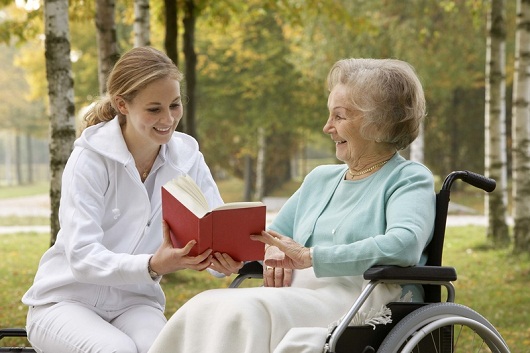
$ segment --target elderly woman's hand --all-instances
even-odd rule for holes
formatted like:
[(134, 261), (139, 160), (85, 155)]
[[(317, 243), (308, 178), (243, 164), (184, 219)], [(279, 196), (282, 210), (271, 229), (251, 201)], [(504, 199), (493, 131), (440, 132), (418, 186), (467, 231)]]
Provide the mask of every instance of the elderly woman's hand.
[(284, 236), (274, 231), (262, 231), (261, 235), (250, 235), (253, 240), (260, 241), (271, 246), (276, 247), (284, 253), (283, 257), (278, 256), (272, 257), (266, 257), (264, 261), (264, 266), (279, 267), (287, 269), (304, 269), (312, 266), (312, 261), (310, 251), (310, 249), (301, 245), (289, 237)]
[(292, 280), (292, 269), (285, 268), (279, 267), (274, 267), (266, 265), (267, 261), (269, 263), (272, 261), (277, 261), (285, 258), (285, 254), (275, 246), (267, 246), (265, 253), (265, 259), (263, 269), (264, 287), (290, 287)]

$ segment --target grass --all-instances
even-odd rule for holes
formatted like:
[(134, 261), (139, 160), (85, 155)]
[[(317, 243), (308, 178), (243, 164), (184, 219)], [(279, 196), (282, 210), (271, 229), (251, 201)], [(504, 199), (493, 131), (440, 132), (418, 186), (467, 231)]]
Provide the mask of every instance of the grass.
[(0, 226), (31, 226), (50, 225), (50, 217), (29, 217), (11, 216), (6, 217), (0, 217)]
[(42, 194), (49, 194), (49, 181), (40, 181), (32, 184), (12, 186), (0, 186), (0, 198), (5, 199), (3, 198), (8, 198), (30, 196)]
[(486, 317), (500, 332), (507, 342), (513, 353), (526, 353), (530, 344), (530, 329), (528, 318), (530, 314), (530, 292), (527, 288), (530, 278), (530, 256), (527, 254), (519, 256), (514, 256), (509, 249), (496, 248), (492, 247), (485, 242), (485, 227), (460, 227), (458, 228), (448, 228), (444, 257), (444, 265), (456, 267), (459, 279), (455, 282), (456, 292), (456, 301), (468, 306)]
[[(228, 179), (224, 179), (216, 182), (224, 201), (227, 202), (233, 202), (242, 201), (244, 196), (243, 194), (244, 186), (242, 179), (230, 178)], [(293, 181), (286, 182), (286, 183), (269, 195), (266, 196), (279, 197), (287, 197), (293, 194), (297, 190), (300, 185), (300, 181)]]
[[(513, 353), (526, 353), (530, 344), (530, 329), (528, 325), (530, 314), (530, 292), (527, 288), (530, 277), (530, 256), (514, 257), (509, 250), (488, 247), (485, 243), (484, 227), (468, 227), (448, 228), (446, 249), (443, 264), (456, 267), (460, 277), (455, 283), (458, 303), (466, 305), (487, 317), (506, 339)], [(26, 308), (19, 300), (31, 284), (39, 259), (48, 246), (48, 235), (23, 233), (0, 236), (0, 304), (0, 327), (23, 327), (25, 322)], [(166, 313), (168, 317), (193, 295), (208, 289), (228, 286), (231, 278), (218, 279), (204, 272), (199, 273), (187, 270), (163, 277), (162, 283), (167, 299)]]

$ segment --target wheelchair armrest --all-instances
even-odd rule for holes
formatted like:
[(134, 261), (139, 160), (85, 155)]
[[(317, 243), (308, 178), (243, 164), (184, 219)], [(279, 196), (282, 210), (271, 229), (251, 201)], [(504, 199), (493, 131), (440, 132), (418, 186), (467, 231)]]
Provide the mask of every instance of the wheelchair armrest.
[(246, 262), (243, 266), (238, 272), (239, 275), (258, 275), (263, 273), (263, 267), (260, 261), (253, 261), (251, 262)]
[(448, 282), (457, 280), (456, 268), (443, 266), (415, 266), (409, 267), (387, 266), (375, 266), (365, 271), (363, 275), (364, 279), (369, 280), (416, 281), (423, 281), (427, 282), (434, 281), (444, 281)]
[(244, 264), (242, 268), (238, 271), (238, 275), (236, 277), (229, 286), (231, 288), (235, 288), (239, 287), (242, 282), (247, 279), (252, 279), (250, 278), (258, 279), (263, 278), (263, 267), (261, 263), (257, 261), (251, 261), (253, 262), (248, 262)]
[[(456, 270), (452, 267), (442, 266), (415, 266), (409, 267), (387, 266), (374, 266), (366, 271), (363, 276), (367, 280), (397, 280), (434, 281), (455, 281), (457, 278)], [(238, 274), (245, 276), (261, 275), (263, 272), (263, 267), (261, 262), (255, 261), (245, 263), (243, 267), (239, 270)]]
[(27, 337), (26, 329), (22, 328), (3, 328), (5, 329), (0, 329), (0, 340), (5, 337)]

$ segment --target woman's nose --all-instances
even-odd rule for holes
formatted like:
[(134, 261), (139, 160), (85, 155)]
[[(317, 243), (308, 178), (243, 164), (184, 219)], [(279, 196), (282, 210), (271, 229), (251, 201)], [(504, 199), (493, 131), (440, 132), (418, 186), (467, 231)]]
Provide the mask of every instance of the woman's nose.
[(323, 132), (326, 133), (330, 133), (330, 132), (332, 128), (331, 119), (328, 119), (323, 127)]
[(176, 117), (175, 118), (174, 113), (170, 110), (169, 110), (164, 114), (163, 119), (165, 121), (166, 121), (171, 124), (175, 121)]

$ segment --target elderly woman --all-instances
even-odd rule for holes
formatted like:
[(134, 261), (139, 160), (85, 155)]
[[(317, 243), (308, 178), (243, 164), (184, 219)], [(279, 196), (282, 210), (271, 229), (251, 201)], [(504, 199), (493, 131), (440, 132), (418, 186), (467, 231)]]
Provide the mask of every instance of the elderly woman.
[[(417, 137), (420, 123), (425, 116), (425, 101), (422, 87), (412, 67), (403, 61), (372, 59), (348, 59), (339, 61), (331, 68), (328, 78), (329, 95), (328, 102), (329, 116), (323, 130), (336, 145), (336, 157), (345, 164), (319, 166), (308, 174), (300, 188), (285, 204), (268, 230), (251, 238), (265, 243), (264, 287), (209, 290), (194, 297), (174, 314), (149, 352), (238, 352), (266, 353), (273, 352), (317, 352), (322, 350), (326, 328), (344, 314), (365, 285), (361, 274), (373, 265), (389, 265), (408, 266), (426, 263), (424, 250), (432, 235), (435, 212), (435, 197), (433, 176), (425, 166), (405, 159), (396, 152), (406, 147)], [(417, 301), (422, 301), (422, 292), (415, 286), (380, 285), (362, 309), (362, 317), (368, 318), (385, 304), (405, 296)]]

